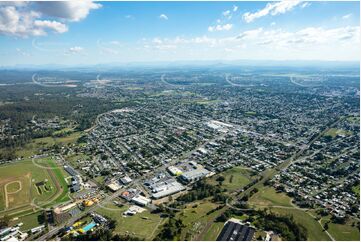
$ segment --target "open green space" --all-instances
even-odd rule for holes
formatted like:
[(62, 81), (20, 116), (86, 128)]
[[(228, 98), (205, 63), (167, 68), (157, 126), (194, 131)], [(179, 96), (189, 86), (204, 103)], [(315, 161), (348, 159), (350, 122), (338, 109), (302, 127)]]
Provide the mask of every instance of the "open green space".
[(215, 185), (219, 183), (217, 180), (220, 176), (224, 176), (224, 180), (222, 183), (222, 187), (228, 190), (229, 191), (233, 191), (241, 188), (248, 184), (251, 180), (251, 175), (250, 170), (240, 167), (234, 167), (232, 168), (227, 170), (211, 177), (208, 181), (210, 184)]
[[(212, 211), (220, 205), (207, 200), (203, 200), (188, 204), (182, 211), (177, 213), (176, 217), (181, 219), (185, 227), (183, 228), (179, 240), (195, 240), (199, 236), (199, 240), (207, 240), (211, 238), (215, 240), (218, 235), (218, 232), (211, 230), (211, 226), (204, 234), (200, 234), (204, 229), (208, 222), (213, 222), (220, 214), (219, 210)], [(222, 228), (218, 222), (217, 225), (211, 225), (213, 226), (217, 226), (218, 230)]]
[(7, 188), (8, 189), (6, 189), (8, 193), (14, 193), (20, 190), (21, 190), (21, 183), (17, 181), (15, 181), (11, 183), (8, 183)]
[[(68, 186), (64, 179), (64, 171), (50, 158), (34, 159), (35, 165), (31, 159), (28, 159), (0, 166), (0, 216), (11, 215), (11, 217), (20, 216), (21, 213), (30, 209), (30, 205), (33, 200), (37, 205), (48, 206), (48, 203), (57, 203), (69, 200), (68, 194)], [(50, 167), (54, 169), (45, 169), (41, 167)]]
[(277, 213), (277, 214), (286, 215), (292, 216), (297, 223), (303, 225), (307, 230), (307, 234), (308, 240), (320, 241), (321, 240), (331, 240), (328, 236), (323, 230), (320, 224), (310, 215), (305, 211), (294, 208), (293, 209), (277, 208), (270, 208), (270, 211)]
[[(292, 216), (297, 223), (303, 225), (307, 230), (308, 240), (330, 240), (329, 236), (324, 232), (322, 227), (319, 223), (315, 218), (315, 214), (313, 210), (308, 211), (297, 207), (292, 205), (290, 197), (283, 193), (279, 193), (273, 188), (266, 186), (260, 187), (258, 192), (252, 196), (249, 200), (249, 205), (256, 208), (261, 209), (267, 208), (268, 210), (277, 214), (283, 215), (287, 215)], [(337, 225), (330, 225), (330, 231), (332, 226), (339, 226)]]
[(351, 241), (359, 241), (360, 239), (360, 232), (358, 228), (357, 229), (357, 225), (353, 226), (349, 223), (345, 224), (341, 224), (329, 223), (329, 227), (328, 231), (336, 240)]
[(346, 130), (334, 128), (331, 128), (325, 132), (324, 135), (325, 136), (329, 136), (333, 138), (337, 136), (338, 135), (345, 135), (345, 136), (353, 134), (351, 133), (353, 132)]
[(205, 241), (216, 241), (216, 240), (222, 229), (224, 225), (224, 223), (222, 222), (214, 222), (209, 229), (206, 234), (202, 239)]
[(120, 208), (111, 204), (109, 204), (105, 207), (109, 207), (111, 209), (117, 209), (115, 210), (110, 210), (102, 208), (97, 209), (98, 213), (108, 217), (117, 221), (117, 225), (114, 232), (119, 234), (123, 234), (123, 235), (128, 233), (134, 236), (147, 240), (151, 240), (155, 237), (158, 226), (163, 222), (162, 218), (160, 218), (159, 214), (152, 214), (147, 210), (141, 213), (131, 216), (124, 217), (122, 213), (130, 207), (126, 205)]
[(352, 187), (352, 191), (359, 197), (360, 197), (360, 183), (359, 185)]
[(359, 124), (360, 122), (360, 117), (354, 116), (348, 116), (346, 120), (351, 123), (355, 124)]
[(245, 115), (251, 116), (255, 116), (257, 113), (253, 111), (248, 111), (244, 113), (246, 114)]
[(249, 203), (253, 205), (260, 206), (279, 206), (292, 207), (291, 200), (292, 199), (285, 194), (285, 193), (278, 192), (272, 187), (264, 187), (261, 189), (249, 199)]
[(20, 228), (20, 230), (24, 232), (32, 228), (39, 226), (44, 223), (43, 217), (42, 215), (42, 211), (37, 212), (29, 214), (25, 214), (27, 215), (17, 217), (16, 219), (11, 221), (10, 224), (12, 226), (17, 224), (21, 222), (23, 224)]
[(16, 156), (19, 157), (28, 158), (32, 156), (32, 155), (39, 154), (40, 149), (47, 149), (51, 148), (55, 145), (64, 146), (64, 145), (68, 145), (74, 143), (81, 137), (83, 133), (81, 132), (74, 132), (70, 134), (62, 137), (47, 137), (34, 139), (24, 146), (25, 147), (17, 148), (15, 151)]

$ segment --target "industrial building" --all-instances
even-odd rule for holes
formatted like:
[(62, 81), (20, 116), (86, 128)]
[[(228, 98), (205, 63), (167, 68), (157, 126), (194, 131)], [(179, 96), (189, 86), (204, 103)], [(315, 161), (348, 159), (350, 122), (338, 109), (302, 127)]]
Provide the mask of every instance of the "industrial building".
[(126, 185), (132, 182), (132, 179), (130, 177), (126, 176), (124, 177), (119, 179), (122, 184)]
[(177, 167), (173, 166), (169, 166), (167, 169), (170, 174), (174, 176), (178, 176), (182, 174), (183, 173), (182, 170), (181, 170)]
[(130, 200), (133, 202), (138, 205), (143, 206), (147, 206), (151, 201), (151, 200), (141, 195), (138, 195), (134, 197)]
[(160, 186), (154, 187), (152, 197), (155, 199), (159, 199), (173, 194), (177, 193), (186, 189), (183, 185), (178, 182), (174, 180), (175, 181), (169, 182), (171, 183), (166, 183)]
[(188, 183), (194, 182), (201, 179), (202, 178), (207, 176), (210, 175), (210, 171), (207, 170), (203, 168), (197, 168), (199, 169), (192, 170), (185, 172), (180, 176), (180, 180), (183, 182)]
[(217, 239), (217, 241), (251, 241), (253, 238), (255, 232), (254, 228), (247, 225), (243, 224), (238, 220), (234, 219), (229, 219), (225, 224), (225, 225), (222, 230)]

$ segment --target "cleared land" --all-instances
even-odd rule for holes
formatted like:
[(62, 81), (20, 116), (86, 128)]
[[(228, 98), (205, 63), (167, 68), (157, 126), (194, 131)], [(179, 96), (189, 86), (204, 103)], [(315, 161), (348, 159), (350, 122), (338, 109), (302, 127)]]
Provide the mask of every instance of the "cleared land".
[[(267, 208), (271, 211), (278, 214), (285, 215), (289, 215), (293, 217), (296, 222), (304, 226), (307, 230), (308, 236), (308, 240), (330, 240), (329, 236), (324, 232), (322, 227), (319, 222), (315, 218), (316, 214), (314, 210), (304, 210), (297, 207), (291, 204), (291, 198), (283, 193), (279, 193), (273, 188), (265, 186), (259, 189), (259, 191), (250, 198), (249, 201), (250, 206), (261, 209)], [(358, 240), (359, 236), (359, 232), (357, 227), (352, 227), (350, 223), (345, 224), (345, 225), (329, 223), (329, 228), (328, 232), (337, 240)], [(328, 219), (324, 218), (321, 219), (323, 226)]]
[(234, 167), (230, 169), (213, 176), (209, 179), (209, 183), (213, 185), (217, 185), (218, 183), (217, 179), (221, 176), (225, 178), (223, 182), (222, 183), (222, 187), (226, 189), (231, 192), (232, 191), (239, 189), (248, 184), (251, 180), (251, 171), (242, 167)]
[(273, 188), (271, 187), (265, 187), (255, 194), (249, 199), (249, 203), (253, 205), (260, 206), (278, 206), (293, 207), (291, 203), (291, 198), (286, 195), (286, 194), (278, 192)]
[(329, 136), (333, 138), (337, 136), (338, 135), (351, 135), (352, 133), (351, 131), (340, 129), (335, 128), (331, 128), (326, 132), (325, 132), (324, 136)]
[(34, 217), (34, 208), (31, 204), (33, 202), (38, 205), (45, 207), (47, 207), (53, 204), (69, 200), (67, 184), (64, 179), (64, 172), (51, 158), (37, 159), (36, 164), (54, 169), (45, 169), (35, 165), (31, 159), (21, 161), (10, 164), (0, 166), (0, 217), (6, 215), (24, 224), (31, 227), (33, 223), (29, 225), (25, 224), (28, 219)]
[(152, 240), (155, 236), (157, 234), (156, 231), (163, 221), (158, 214), (152, 214), (147, 210), (141, 213), (131, 216), (123, 217), (122, 213), (130, 207), (126, 205), (120, 208), (116, 206), (111, 204), (107, 204), (106, 207), (108, 207), (112, 210), (101, 208), (97, 209), (98, 213), (113, 219), (117, 221), (117, 225), (114, 232), (120, 234), (130, 234), (146, 240)]
[[(188, 204), (181, 212), (177, 213), (176, 217), (181, 219), (185, 226), (182, 230), (179, 240), (196, 240), (197, 238), (201, 240), (215, 240), (218, 235), (217, 231), (212, 230), (212, 225), (208, 230), (201, 234), (206, 226), (208, 222), (212, 221), (221, 214), (219, 210), (212, 211), (220, 205), (207, 200), (203, 200)], [(219, 232), (222, 227), (219, 223), (217, 223)], [(217, 225), (213, 225), (213, 227)]]

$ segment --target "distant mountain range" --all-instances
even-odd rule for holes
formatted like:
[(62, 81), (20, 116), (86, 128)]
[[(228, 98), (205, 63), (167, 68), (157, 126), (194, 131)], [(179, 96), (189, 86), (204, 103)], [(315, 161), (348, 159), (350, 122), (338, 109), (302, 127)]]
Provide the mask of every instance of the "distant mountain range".
[(99, 70), (130, 69), (142, 67), (140, 68), (197, 68), (202, 67), (217, 68), (228, 68), (244, 66), (247, 67), (286, 67), (309, 68), (359, 68), (361, 62), (357, 61), (332, 61), (302, 60), (232, 60), (228, 61), (222, 60), (212, 60), (206, 61), (202, 60), (198, 61), (194, 60), (195, 61), (168, 61), (146, 62), (115, 63), (107, 63), (92, 65), (68, 65), (56, 64), (34, 65), (30, 64), (26, 65), (25, 64), (9, 66), (0, 66), (0, 69), (14, 69), (21, 70), (19, 69), (56, 70), (84, 70), (82, 71), (98, 69)]

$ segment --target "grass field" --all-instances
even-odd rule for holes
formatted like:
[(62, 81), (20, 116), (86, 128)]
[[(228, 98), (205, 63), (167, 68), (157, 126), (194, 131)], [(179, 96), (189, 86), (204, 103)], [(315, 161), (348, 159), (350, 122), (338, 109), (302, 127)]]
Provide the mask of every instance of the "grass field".
[(355, 124), (360, 123), (360, 117), (352, 116), (348, 116), (346, 120), (351, 123)]
[(12, 226), (17, 224), (20, 222), (24, 223), (23, 224), (23, 226), (21, 226), (20, 230), (24, 232), (30, 229), (38, 226), (42, 224), (42, 220), (41, 218), (42, 212), (40, 211), (38, 212), (37, 212), (29, 214), (19, 217), (15, 220), (11, 221), (10, 225)]
[[(293, 216), (294, 220), (298, 223), (303, 225), (307, 230), (308, 236), (308, 240), (313, 240), (317, 241), (322, 240), (331, 240), (328, 236), (323, 230), (320, 224), (309, 214), (305, 211), (291, 205), (291, 198), (283, 193), (278, 193), (271, 187), (264, 186), (259, 188), (259, 192), (253, 195), (249, 200), (250, 206), (261, 209), (267, 208), (271, 211), (278, 214), (283, 215), (288, 215)], [(273, 207), (275, 206), (283, 206), (281, 207)]]
[(53, 170), (49, 169), (45, 169), (35, 165), (30, 159), (25, 160), (6, 165), (0, 166), (0, 216), (8, 214), (14, 215), (12, 217), (16, 216), (16, 214), (30, 209), (31, 202), (34, 200), (36, 204), (41, 205), (39, 204), (45, 205), (51, 201), (60, 202), (65, 201), (69, 199), (67, 195), (68, 191), (67, 185), (64, 179), (64, 175), (62, 168), (58, 168), (57, 165), (53, 160), (48, 158), (46, 159), (37, 159), (35, 163), (47, 167), (57, 168)]
[(330, 128), (327, 132), (325, 132), (324, 136), (329, 136), (333, 138), (337, 136), (338, 135), (351, 135), (352, 133), (353, 132), (341, 129), (334, 128)]
[(255, 194), (249, 199), (249, 203), (258, 206), (281, 206), (292, 207), (291, 202), (291, 198), (286, 195), (287, 194), (277, 192), (274, 188), (270, 187), (265, 187), (261, 189), (260, 190), (260, 191)]
[(355, 241), (359, 241), (360, 239), (360, 233), (357, 227), (357, 225), (354, 227), (353, 227), (349, 224), (344, 224), (346, 225), (340, 224), (329, 223), (329, 227), (328, 232), (337, 240)]
[(222, 187), (228, 190), (229, 191), (233, 191), (241, 188), (248, 184), (251, 180), (251, 178), (250, 171), (241, 167), (234, 167), (230, 169), (211, 177), (208, 181), (210, 182), (208, 183), (215, 185), (219, 182), (215, 180), (222, 175), (225, 179), (222, 184)]
[(359, 197), (360, 197), (360, 185), (356, 185), (358, 186), (354, 186), (352, 189), (353, 192)]
[(283, 215), (291, 215), (297, 223), (302, 224), (307, 230), (307, 234), (308, 240), (320, 241), (321, 240), (331, 240), (328, 236), (323, 230), (320, 224), (310, 215), (304, 211), (295, 209), (273, 208), (271, 208), (270, 211)]
[(28, 158), (33, 155), (38, 154), (40, 149), (49, 148), (56, 144), (62, 146), (71, 144), (76, 142), (79, 137), (84, 133), (81, 132), (75, 132), (63, 137), (49, 137), (39, 138), (31, 140), (28, 144), (23, 147), (19, 148), (15, 150), (15, 153), (17, 157)]
[(121, 208), (119, 208), (111, 204), (108, 204), (107, 207), (115, 209), (115, 208), (119, 209), (115, 211), (105, 209), (100, 207), (97, 211), (98, 213), (109, 217), (117, 221), (117, 225), (114, 232), (120, 234), (125, 234), (129, 232), (132, 235), (147, 240), (151, 240), (155, 237), (158, 227), (163, 221), (158, 214), (151, 214), (148, 210), (133, 216), (125, 217), (122, 216), (123, 212), (129, 208), (126, 205)]
[(222, 222), (216, 222), (212, 224), (210, 228), (207, 232), (203, 239), (205, 241), (216, 241), (216, 240), (222, 229), (224, 225), (224, 223)]
[[(195, 240), (199, 236), (201, 231), (205, 228), (206, 224), (210, 221), (214, 221), (215, 218), (219, 216), (219, 210), (212, 213), (208, 214), (207, 213), (219, 206), (219, 205), (206, 200), (202, 200), (188, 204), (185, 209), (182, 210), (182, 212), (177, 213), (176, 217), (180, 218), (185, 226), (180, 237), (180, 240)], [(200, 240), (205, 240), (210, 239), (215, 240), (218, 235), (218, 231), (214, 231), (210, 228), (201, 236)], [(218, 223), (218, 230), (220, 226)], [(211, 226), (216, 226), (215, 224)]]

